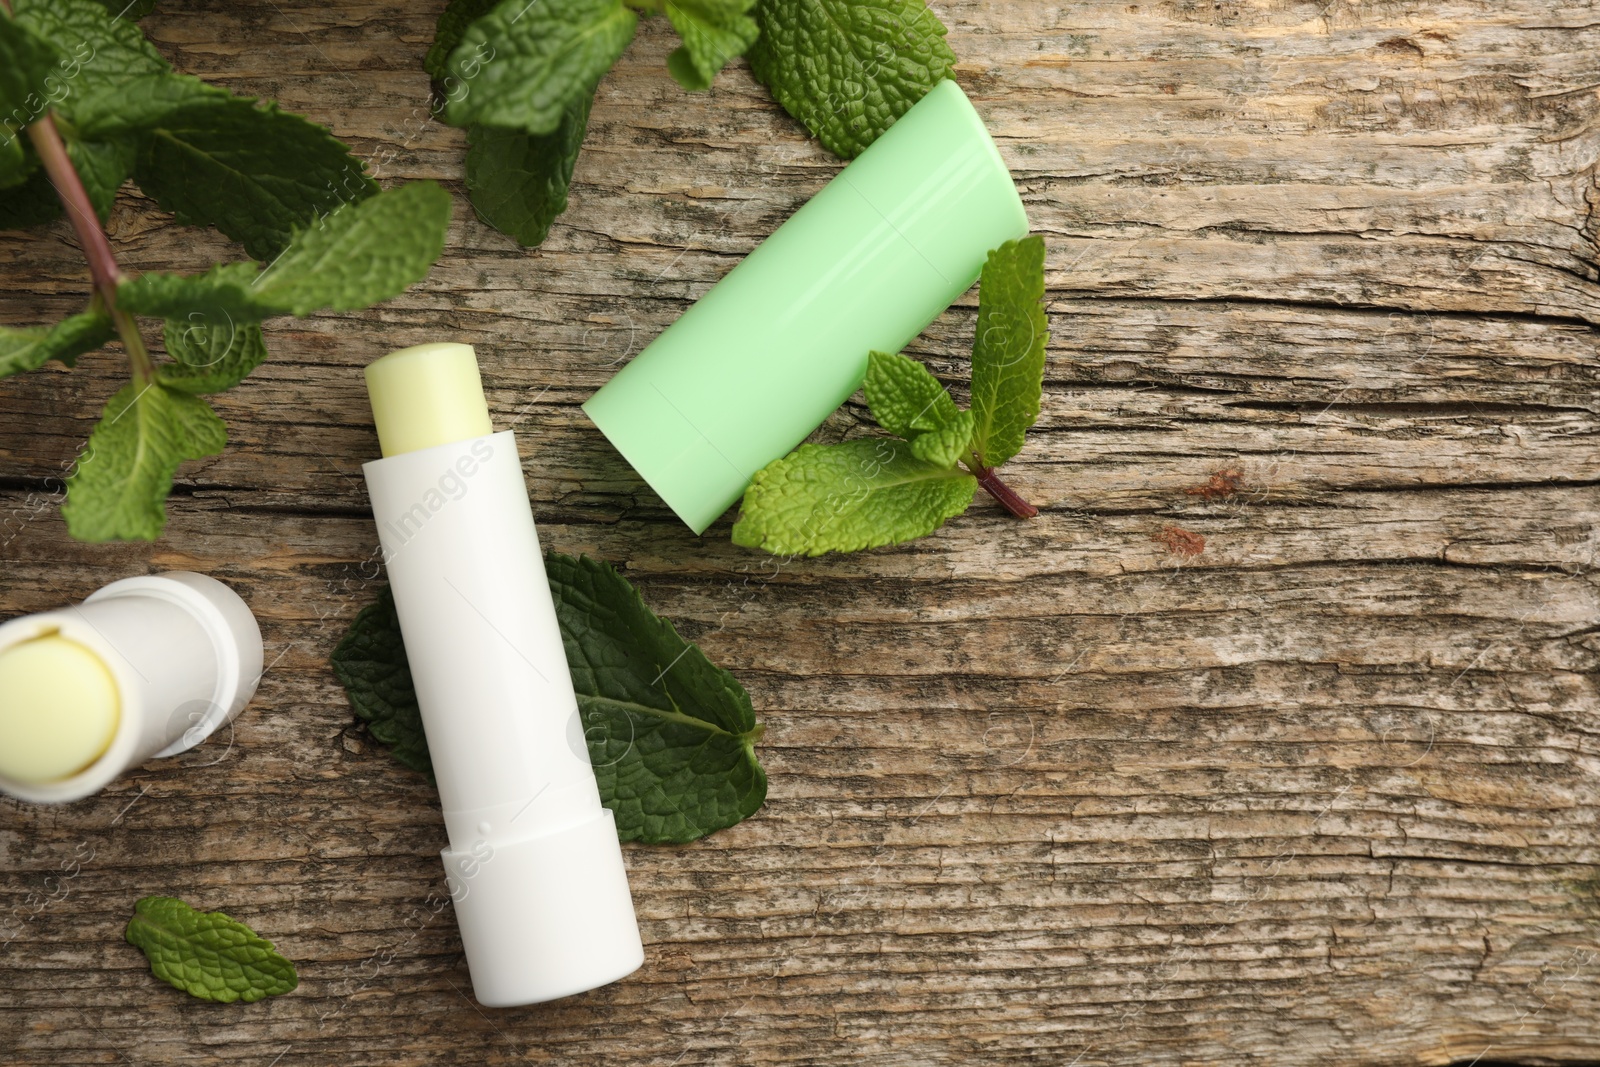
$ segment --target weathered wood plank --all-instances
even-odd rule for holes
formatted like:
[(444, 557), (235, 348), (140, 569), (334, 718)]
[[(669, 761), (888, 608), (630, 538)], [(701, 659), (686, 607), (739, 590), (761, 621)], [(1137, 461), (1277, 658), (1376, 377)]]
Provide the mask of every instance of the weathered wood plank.
[[(188, 566), (235, 584), (261, 617), (272, 668), (233, 732), (65, 809), (0, 806), (0, 1042), (15, 1063), (856, 1063), (1338, 1063), (1569, 1062), (1600, 1057), (1600, 834), (1600, 641), (1596, 161), (1600, 159), (1600, 13), (1591, 2), (954, 2), (935, 5), (1049, 248), (1052, 342), (1042, 423), (1011, 472), (1045, 514), (1023, 525), (987, 505), (918, 544), (858, 556), (779, 562), (685, 530), (590, 427), (576, 406), (838, 170), (735, 64), (708, 95), (682, 94), (661, 69), (672, 38), (651, 25), (602, 87), (570, 210), (543, 250), (524, 253), (459, 210), (446, 255), (425, 284), (375, 312), (269, 324), (273, 360), (217, 405), (231, 426), (228, 452), (182, 469), (167, 536), (153, 545), (75, 545), (55, 513), (60, 475), (120, 378), (115, 353), (0, 383), (0, 611), (47, 609), (125, 574)], [(650, 960), (626, 983), (535, 1010), (476, 1010), (440, 878), (435, 794), (356, 727), (325, 659), (378, 577), (359, 464), (376, 451), (358, 368), (386, 350), (447, 334), (479, 345), (496, 420), (515, 423), (547, 548), (608, 558), (750, 689), (763, 718), (772, 799), (757, 818), (688, 848), (627, 850)], [(179, 67), (327, 121), (384, 177), (461, 179), (461, 134), (428, 120), (421, 62), (436, 12), (365, 0), (327, 6), (173, 1), (147, 28)], [(212, 1011), (156, 984), (119, 934), (133, 900), (171, 892), (249, 920), (303, 965), (300, 990), (264, 1004)], [(0, 322), (41, 322), (81, 303), (84, 272), (60, 229), (0, 239)], [(128, 267), (185, 269), (238, 254), (217, 237), (178, 229), (125, 192), (111, 228)], [(912, 348), (961, 393), (975, 309), (970, 295)], [(827, 441), (870, 432), (859, 397), (818, 432)]]

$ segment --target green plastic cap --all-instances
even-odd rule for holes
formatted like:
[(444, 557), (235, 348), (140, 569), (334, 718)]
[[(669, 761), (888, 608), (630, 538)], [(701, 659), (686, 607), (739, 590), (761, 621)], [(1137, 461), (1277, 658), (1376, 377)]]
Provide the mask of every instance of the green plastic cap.
[(1009, 172), (971, 103), (954, 81), (940, 83), (586, 403), (584, 410), (634, 468), (698, 535), (740, 497), (756, 471), (793, 450), (862, 384), (869, 351), (899, 352), (976, 281), (989, 250), (1028, 233), (1027, 217)]

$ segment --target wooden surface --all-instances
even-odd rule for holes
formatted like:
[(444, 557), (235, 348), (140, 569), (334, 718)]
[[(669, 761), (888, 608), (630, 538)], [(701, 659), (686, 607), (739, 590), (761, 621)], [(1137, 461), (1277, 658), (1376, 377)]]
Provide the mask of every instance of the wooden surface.
[[(88, 546), (69, 541), (49, 494), (123, 370), (115, 352), (0, 383), (5, 614), (50, 608), (124, 575), (186, 566), (232, 582), (261, 617), (271, 666), (236, 730), (63, 809), (0, 803), (0, 1057), (9, 1063), (242, 1064), (1439, 1064), (1600, 1060), (1600, 586), (1599, 225), (1600, 3), (1559, 0), (1082, 0), (939, 0), (963, 83), (990, 124), (1048, 243), (1052, 342), (1041, 425), (1010, 474), (1045, 513), (1022, 524), (986, 501), (934, 537), (895, 550), (779, 565), (729, 544), (727, 519), (695, 539), (610, 449), (576, 406), (839, 169), (736, 64), (708, 95), (685, 95), (662, 68), (672, 37), (651, 23), (601, 89), (570, 210), (541, 252), (523, 252), (458, 209), (444, 260), (415, 291), (373, 312), (268, 324), (273, 359), (219, 404), (232, 433), (225, 455), (183, 468), (166, 537), (154, 545)], [(756, 818), (691, 847), (626, 849), (649, 962), (623, 983), (549, 1006), (499, 1012), (475, 1008), (442, 881), (436, 796), (357, 728), (325, 660), (348, 621), (370, 598), (375, 537), (358, 468), (376, 447), (358, 370), (387, 349), (444, 336), (478, 344), (497, 421), (516, 424), (545, 545), (609, 559), (750, 690), (763, 721), (771, 800)], [(439, 3), (167, 0), (146, 26), (178, 67), (326, 121), (385, 179), (438, 177), (460, 193), (462, 135), (428, 120), (422, 60)], [(157, 983), (120, 932), (135, 899), (159, 891), (248, 920), (301, 964), (297, 992), (251, 1006), (205, 1005)], [(0, 240), (0, 320), (21, 325), (68, 313), (88, 286), (60, 227)], [(235, 252), (213, 235), (183, 231), (126, 191), (112, 227), (127, 268), (193, 268)], [(975, 309), (970, 295), (912, 348), (962, 393)], [(855, 402), (820, 431), (824, 440), (868, 432)]]

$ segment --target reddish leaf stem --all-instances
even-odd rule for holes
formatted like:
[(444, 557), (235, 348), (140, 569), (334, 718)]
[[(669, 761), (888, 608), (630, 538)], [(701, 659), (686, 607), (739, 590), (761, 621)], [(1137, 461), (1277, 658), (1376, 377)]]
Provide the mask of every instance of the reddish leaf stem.
[(1038, 509), (1022, 498), (1019, 494), (1000, 479), (994, 468), (982, 466), (973, 460), (973, 469), (980, 485), (1009, 512), (1015, 517), (1027, 519), (1038, 515)]
[(116, 292), (123, 275), (116, 261), (108, 239), (51, 115), (47, 113), (27, 127), (28, 135), (78, 237), (89, 266), (96, 292), (109, 314), (126, 350), (134, 381), (142, 387), (155, 378), (155, 367), (133, 317), (116, 307)]

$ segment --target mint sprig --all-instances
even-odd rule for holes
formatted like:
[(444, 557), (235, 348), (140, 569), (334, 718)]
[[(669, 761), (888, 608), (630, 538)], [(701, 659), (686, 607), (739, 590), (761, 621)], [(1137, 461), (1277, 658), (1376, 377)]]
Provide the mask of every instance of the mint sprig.
[[(648, 608), (635, 588), (606, 563), (550, 553), (544, 561), (602, 802), (613, 810), (621, 839), (651, 843), (685, 843), (739, 822), (761, 808), (768, 782), (753, 750), (763, 732), (744, 687)], [(391, 594), (386, 585), (377, 602), (361, 611), (330, 660), (358, 715), (402, 764), (432, 775), (425, 736)]]
[(756, 9), (761, 35), (749, 54), (752, 71), (790, 114), (810, 128), (830, 151), (845, 158), (855, 157), (942, 79), (946, 78), (957, 59), (945, 42), (946, 28), (921, 0), (763, 0)]
[(977, 338), (973, 350), (972, 409), (962, 410), (939, 381), (922, 364), (901, 354), (870, 352), (864, 390), (870, 411), (881, 427), (899, 438), (861, 438), (834, 445), (808, 444), (758, 471), (745, 493), (732, 537), (735, 543), (783, 555), (818, 555), (831, 551), (848, 552), (907, 541), (925, 535), (967, 509), (980, 485), (1017, 517), (1031, 517), (1038, 512), (1000, 480), (994, 468), (1015, 455), (1039, 414), (1047, 333), (1044, 309), (1044, 243), (1036, 236), (1006, 243), (989, 254), (981, 276)]
[[(362, 308), (392, 297), (422, 278), (441, 251), (452, 207), (448, 193), (426, 181), (381, 193), (358, 161), (324, 128), (275, 107), (174, 72), (133, 21), (150, 6), (90, 0), (12, 0), (10, 13), (0, 6), (0, 117), (0, 229), (32, 226), (67, 215), (87, 259), (95, 291), (86, 310), (51, 328), (0, 328), (0, 377), (37, 368), (52, 358), (68, 365), (116, 336), (127, 353), (130, 382), (112, 397), (69, 477), (63, 513), (73, 536), (87, 540), (152, 539), (160, 535), (175, 469), (185, 460), (217, 454), (225, 442), (224, 426), (201, 395), (234, 387), (267, 356), (259, 322), (273, 316)], [(155, 273), (131, 278), (120, 269), (102, 226), (122, 185), (130, 179), (181, 222), (212, 226), (240, 242), (256, 262), (228, 263), (194, 275)], [(134, 316), (160, 317), (170, 362), (159, 362), (147, 347)]]
[(449, 123), (468, 129), (467, 177), (469, 194), (480, 219), (526, 246), (539, 245), (567, 204), (572, 173), (583, 139), (596, 86), (632, 40), (640, 16), (665, 16), (683, 43), (667, 57), (667, 72), (687, 90), (706, 90), (731, 59), (747, 53), (755, 75), (769, 86), (775, 99), (837, 154), (849, 159), (862, 151), (951, 70), (956, 58), (944, 43), (945, 27), (921, 0), (538, 0), (452, 0), (438, 19), (435, 39), (424, 63), (440, 94), (437, 109)]
[(277, 952), (273, 944), (257, 935), (250, 927), (220, 912), (200, 912), (175, 897), (147, 896), (139, 900), (125, 930), (125, 939), (145, 954), (156, 977), (178, 989), (204, 1000), (227, 1003), (242, 1001), (248, 1003), (295, 990), (299, 980), (293, 963)]

